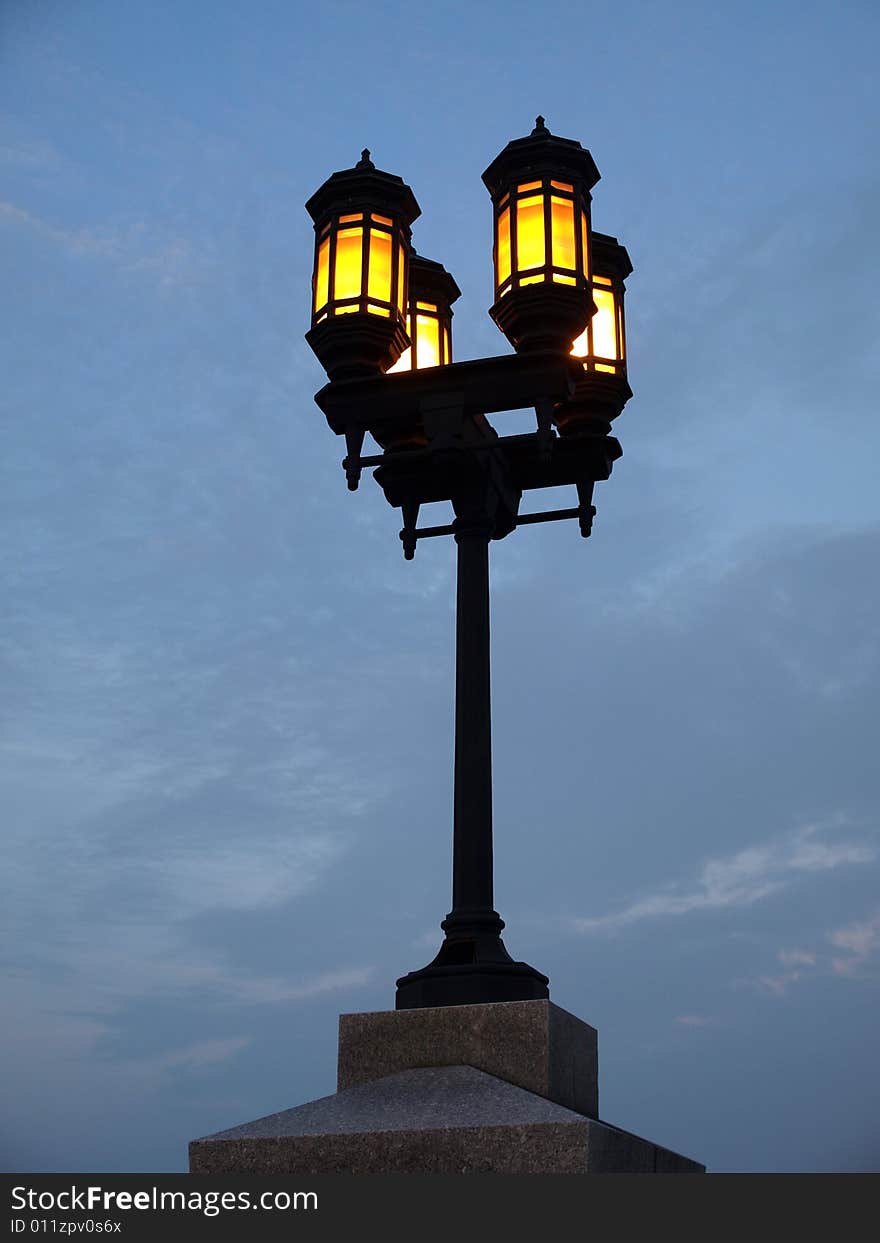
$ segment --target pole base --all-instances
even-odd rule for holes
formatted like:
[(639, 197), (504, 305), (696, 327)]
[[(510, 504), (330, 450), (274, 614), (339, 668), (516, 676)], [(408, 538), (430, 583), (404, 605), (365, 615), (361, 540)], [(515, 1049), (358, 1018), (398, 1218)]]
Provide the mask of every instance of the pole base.
[(435, 959), (421, 970), (411, 972), (397, 980), (396, 1010), (502, 1002), (544, 1000), (549, 998), (549, 979), (527, 963), (513, 961), (499, 935), (504, 923), (495, 911), (454, 911), (441, 924), (446, 937)]
[(517, 1001), (544, 1000), (549, 998), (549, 978), (525, 963), (511, 960), (508, 964), (482, 964), (439, 966), (431, 965), (419, 971), (409, 973), (397, 981), (395, 1006), (397, 1010)]

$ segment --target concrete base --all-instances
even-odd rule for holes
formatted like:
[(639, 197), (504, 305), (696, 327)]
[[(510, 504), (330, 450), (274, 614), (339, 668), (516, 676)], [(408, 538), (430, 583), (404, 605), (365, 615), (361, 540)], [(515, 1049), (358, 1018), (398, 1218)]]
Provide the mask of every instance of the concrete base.
[(704, 1172), (704, 1166), (597, 1119), (596, 1031), (546, 1000), (340, 1016), (338, 1091), (329, 1096), (190, 1143), (190, 1172), (210, 1174), (435, 1173), (515, 1173)]

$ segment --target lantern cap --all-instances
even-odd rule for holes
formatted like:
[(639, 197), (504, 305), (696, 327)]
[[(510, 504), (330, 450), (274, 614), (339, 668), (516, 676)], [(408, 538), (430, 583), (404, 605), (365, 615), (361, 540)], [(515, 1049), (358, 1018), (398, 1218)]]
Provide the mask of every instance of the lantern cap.
[(608, 275), (623, 280), (633, 272), (633, 266), (626, 248), (615, 237), (592, 230), (592, 255), (594, 272), (600, 275)]
[(399, 176), (376, 169), (368, 149), (364, 148), (359, 162), (352, 168), (334, 172), (306, 202), (306, 209), (316, 224), (327, 215), (348, 210), (365, 210), (380, 211), (384, 208), (391, 214), (401, 215), (408, 227), (422, 212), (411, 189)]
[(599, 180), (600, 174), (590, 152), (582, 147), (578, 141), (553, 135), (546, 126), (544, 118), (538, 115), (534, 128), (528, 136), (511, 141), (492, 162), (482, 175), (484, 183), (492, 196), (500, 192), (508, 181), (538, 175), (567, 176), (579, 179), (587, 191)]
[(410, 252), (410, 297), (419, 300), (426, 300), (440, 302), (450, 305), (461, 296), (461, 291), (453, 277), (442, 264), (419, 255), (412, 246)]

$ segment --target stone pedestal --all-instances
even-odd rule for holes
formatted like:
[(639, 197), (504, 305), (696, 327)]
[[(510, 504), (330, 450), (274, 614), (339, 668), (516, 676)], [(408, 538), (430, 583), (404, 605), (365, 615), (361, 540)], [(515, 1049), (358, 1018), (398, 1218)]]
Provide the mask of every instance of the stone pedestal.
[(337, 1086), (340, 1091), (405, 1070), (458, 1065), (468, 1065), (587, 1116), (598, 1118), (598, 1055), (596, 1030), (548, 1000), (524, 1001), (340, 1015)]
[(342, 1015), (339, 1021), (338, 1093), (190, 1143), (190, 1171), (204, 1174), (441, 1173), (482, 1173), (705, 1172), (702, 1165), (598, 1120), (597, 1031), (546, 1000)]

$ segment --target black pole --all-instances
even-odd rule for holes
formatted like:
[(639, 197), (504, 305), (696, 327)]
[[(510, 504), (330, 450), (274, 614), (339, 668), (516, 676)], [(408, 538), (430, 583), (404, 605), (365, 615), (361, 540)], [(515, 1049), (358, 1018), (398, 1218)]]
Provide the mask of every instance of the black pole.
[(453, 882), (453, 911), (492, 912), (493, 904), (490, 653), (489, 560), (489, 529), (486, 525), (456, 530), (457, 562), (456, 662)]
[(454, 529), (457, 551), (456, 673), (453, 872), (453, 909), (441, 924), (446, 937), (437, 956), (430, 965), (397, 981), (397, 1009), (547, 998), (548, 978), (527, 964), (511, 960), (500, 935), (505, 923), (494, 909), (493, 888), (491, 743), (489, 545), (494, 525), (480, 493), (481, 504), (458, 505)]

